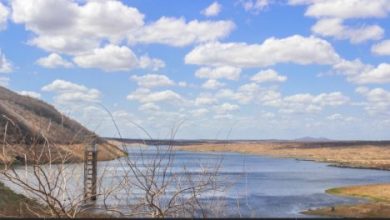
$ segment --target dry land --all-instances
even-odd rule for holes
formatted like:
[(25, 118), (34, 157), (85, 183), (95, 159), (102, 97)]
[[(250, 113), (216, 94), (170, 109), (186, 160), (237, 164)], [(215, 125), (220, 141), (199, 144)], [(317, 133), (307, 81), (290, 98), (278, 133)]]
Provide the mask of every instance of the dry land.
[(310, 210), (303, 213), (307, 214), (324, 216), (341, 217), (353, 217), (366, 218), (373, 217), (377, 218), (382, 217), (390, 217), (390, 184), (377, 184), (375, 185), (353, 186), (348, 187), (336, 188), (327, 190), (327, 193), (340, 196), (348, 196), (352, 197), (365, 198), (370, 200), (372, 202), (363, 204), (351, 205), (339, 205), (334, 207), (330, 207), (322, 208), (315, 210)]
[(330, 163), (336, 166), (358, 168), (370, 168), (375, 169), (390, 170), (390, 144), (364, 144), (360, 145), (355, 143), (347, 142), (343, 146), (342, 142), (338, 143), (327, 142), (321, 143), (279, 142), (269, 142), (259, 143), (241, 142), (243, 143), (221, 144), (205, 144), (182, 146), (175, 147), (179, 150), (202, 152), (235, 152), (249, 154), (267, 155), (268, 156), (295, 158), (305, 160), (310, 160)]
[[(235, 152), (249, 154), (254, 154), (278, 157), (296, 158), (299, 159), (330, 163), (335, 166), (344, 167), (390, 170), (390, 143), (373, 143), (339, 142), (310, 143), (288, 142), (266, 142), (260, 143), (240, 142), (242, 143), (222, 144), (205, 144), (182, 146), (177, 147), (178, 150), (194, 151), (199, 152)], [(337, 217), (390, 217), (390, 183), (388, 184), (375, 185), (355, 186), (331, 189), (327, 190), (328, 193), (340, 196), (349, 196), (370, 199), (366, 204), (347, 205), (340, 205), (333, 207), (329, 207), (303, 212), (307, 214)]]

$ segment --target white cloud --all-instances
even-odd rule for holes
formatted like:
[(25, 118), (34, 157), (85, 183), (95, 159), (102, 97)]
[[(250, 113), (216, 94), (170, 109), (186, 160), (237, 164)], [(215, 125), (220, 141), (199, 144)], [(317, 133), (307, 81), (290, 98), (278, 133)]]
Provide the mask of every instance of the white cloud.
[(225, 86), (225, 84), (218, 81), (214, 79), (210, 79), (208, 80), (204, 83), (202, 84), (202, 88), (209, 89), (217, 89)]
[(306, 4), (310, 4), (306, 11), (305, 15), (315, 17), (332, 17), (345, 19), (356, 18), (385, 18), (390, 10), (390, 2), (387, 0), (320, 0), (312, 1), (290, 0), (290, 3), (294, 3), (298, 4), (301, 3)]
[(270, 3), (270, 1), (268, 0), (243, 0), (245, 1), (241, 1), (242, 6), (243, 6), (246, 11), (253, 11), (254, 13), (258, 13), (266, 8)]
[(274, 65), (278, 63), (294, 63), (303, 65), (312, 64), (332, 64), (336, 62), (340, 59), (338, 54), (334, 50), (331, 44), (324, 40), (312, 36), (308, 37), (304, 37), (299, 35), (295, 35), (283, 39), (271, 38), (267, 39), (261, 44), (231, 43), (224, 43), (216, 42), (203, 44), (196, 47), (189, 53), (185, 56), (185, 63), (189, 64), (208, 65), (218, 66), (225, 65), (244, 67), (262, 67)]
[(203, 116), (209, 112), (209, 110), (205, 108), (198, 108), (200, 109), (191, 110), (190, 112), (193, 116), (198, 117)]
[(48, 52), (61, 53), (73, 55), (82, 54), (86, 52), (91, 51), (95, 48), (99, 48), (99, 42), (96, 40), (92, 40), (86, 37), (84, 38), (79, 38), (76, 36), (57, 36), (45, 35), (41, 35), (28, 41), (29, 44), (36, 46)]
[(366, 98), (367, 99), (367, 103), (365, 104), (365, 108), (368, 113), (373, 115), (378, 114), (384, 114), (389, 115), (390, 113), (390, 91), (384, 90), (386, 89), (378, 88), (371, 89), (364, 87), (357, 87), (356, 92), (360, 94)]
[(9, 13), (9, 9), (0, 2), (0, 30), (4, 30), (6, 28), (6, 24), (8, 19)]
[(141, 76), (134, 75), (130, 78), (134, 81), (137, 82), (138, 86), (141, 87), (147, 88), (158, 87), (162, 87), (171, 86), (175, 85), (175, 83), (165, 75), (153, 74), (149, 74)]
[(349, 122), (356, 121), (357, 119), (353, 117), (350, 117), (337, 113), (330, 115), (327, 117), (325, 118), (328, 120), (338, 122)]
[(241, 104), (249, 104), (256, 97), (260, 98), (262, 94), (265, 90), (263, 90), (255, 83), (248, 83), (242, 85), (235, 91), (234, 91), (230, 89), (222, 89), (217, 92), (215, 96), (219, 99), (228, 99), (236, 101), (240, 103)]
[(360, 74), (351, 77), (351, 81), (352, 81), (358, 84), (362, 84), (377, 83), (377, 84), (384, 83), (390, 83), (390, 64), (385, 63), (381, 63), (375, 68), (369, 70)]
[(334, 65), (333, 68), (336, 72), (346, 76), (348, 81), (357, 84), (381, 84), (390, 82), (390, 64), (382, 63), (375, 67), (375, 66), (363, 63), (357, 59), (352, 61), (344, 60)]
[(334, 92), (330, 93), (322, 93), (318, 95), (313, 95), (308, 93), (298, 94), (293, 95), (284, 97), (279, 97), (275, 96), (275, 99), (268, 100), (262, 103), (267, 106), (277, 107), (281, 113), (286, 113), (290, 114), (297, 113), (314, 113), (319, 112), (326, 106), (338, 106), (346, 104), (350, 101), (349, 97), (344, 96), (341, 92)]
[(7, 60), (5, 56), (1, 51), (0, 49), (0, 73), (8, 73), (13, 71), (13, 68), (11, 62)]
[(120, 1), (109, 0), (105, 1), (88, 1), (82, 4), (80, 1), (60, 0), (40, 0), (34, 1), (12, 0), (12, 18), (15, 23), (24, 24), (27, 30), (34, 32), (35, 36), (28, 42), (50, 52), (78, 55), (81, 53), (89, 52), (108, 40), (109, 44), (118, 44), (126, 39), (130, 44), (139, 43), (159, 43), (174, 46), (183, 46), (196, 43), (218, 40), (227, 36), (234, 28), (234, 23), (230, 21), (202, 21), (194, 20), (186, 22), (184, 18), (180, 18), (162, 17), (156, 21), (146, 25), (144, 22), (144, 15), (135, 8), (131, 7)]
[(74, 58), (74, 62), (81, 67), (86, 68), (98, 68), (102, 69), (106, 71), (125, 71), (129, 70), (138, 66), (138, 61), (136, 56), (130, 48), (124, 46), (108, 45), (103, 48), (94, 49), (92, 53), (82, 54), (84, 55), (79, 55)]
[(367, 25), (359, 27), (348, 27), (343, 24), (343, 20), (336, 18), (332, 18), (328, 19), (321, 19), (310, 29), (315, 33), (321, 36), (329, 37), (333, 37), (337, 39), (342, 40), (348, 39), (352, 43), (359, 43), (364, 42), (368, 40), (378, 40), (382, 38), (384, 34), (384, 30), (380, 26), (376, 25)]
[(177, 84), (181, 87), (187, 87), (188, 85), (188, 83), (183, 81), (181, 81)]
[(267, 69), (259, 72), (253, 76), (251, 77), (251, 81), (253, 81), (257, 83), (274, 82), (283, 82), (287, 80), (287, 77), (285, 76), (279, 75), (275, 70), (271, 69)]
[(73, 66), (73, 64), (69, 62), (64, 59), (59, 55), (55, 53), (53, 53), (49, 55), (49, 56), (38, 59), (37, 62), (40, 65), (47, 68), (55, 68), (60, 67), (69, 68)]
[(187, 22), (182, 18), (161, 17), (160, 19), (133, 32), (128, 38), (129, 43), (133, 44), (136, 43), (153, 43), (166, 44), (172, 46), (180, 47), (192, 44), (218, 40), (228, 36), (235, 26), (233, 22), (229, 21), (202, 21), (194, 20)]
[(8, 87), (10, 79), (7, 77), (0, 77), (0, 86), (7, 87)]
[(133, 92), (128, 95), (127, 98), (129, 100), (133, 100), (137, 101), (141, 103), (152, 103), (161, 102), (178, 103), (182, 102), (185, 100), (181, 97), (182, 96), (171, 90), (165, 90), (156, 92), (152, 92), (148, 89), (140, 88)]
[(145, 69), (151, 69), (155, 71), (156, 71), (160, 69), (165, 67), (165, 62), (159, 59), (153, 58), (148, 57), (150, 56), (141, 56), (139, 60), (139, 67)]
[(222, 5), (217, 2), (214, 2), (205, 9), (201, 11), (201, 15), (202, 14), (208, 17), (211, 16), (216, 16), (221, 12), (222, 6)]
[(253, 99), (261, 93), (261, 90), (259, 86), (255, 83), (247, 83), (249, 84), (244, 84), (239, 87), (236, 91), (233, 91), (229, 89), (223, 89), (218, 91), (215, 96), (220, 99), (227, 99), (234, 100), (240, 103), (241, 104), (246, 104), (250, 103)]
[(58, 52), (56, 53), (66, 52), (74, 54), (85, 52), (97, 47), (102, 40), (108, 40), (111, 42), (117, 42), (125, 38), (135, 29), (144, 25), (143, 19), (144, 15), (139, 12), (136, 8), (129, 7), (119, 1), (89, 1), (81, 5), (75, 2), (66, 0), (40, 0), (34, 1), (12, 0), (12, 18), (15, 23), (25, 24), (27, 30), (33, 31), (38, 36), (31, 40), (31, 44), (38, 46), (51, 52)]
[(159, 111), (160, 109), (161, 108), (157, 105), (153, 103), (146, 103), (142, 105), (139, 108), (140, 111)]
[(27, 96), (39, 99), (40, 97), (41, 99), (41, 94), (33, 91), (19, 91), (18, 93), (21, 95)]
[(231, 112), (239, 110), (240, 107), (237, 105), (228, 103), (224, 103), (220, 105), (214, 107), (215, 112), (219, 115), (221, 115)]
[(231, 114), (223, 114), (221, 115), (216, 115), (212, 118), (216, 119), (221, 120), (226, 120), (233, 119), (234, 116)]
[(217, 99), (212, 96), (208, 94), (200, 94), (195, 100), (194, 104), (197, 106), (208, 105), (212, 105), (217, 103), (218, 101)]
[(100, 102), (101, 92), (96, 89), (91, 89), (86, 87), (86, 86), (74, 83), (68, 81), (62, 80), (57, 79), (51, 83), (42, 87), (42, 91), (48, 92), (52, 92), (56, 93), (55, 100), (58, 104), (68, 104), (84, 102)]
[(334, 64), (332, 68), (338, 73), (342, 74), (347, 76), (349, 80), (356, 75), (361, 73), (364, 72), (369, 71), (373, 68), (371, 67), (373, 66), (362, 63), (359, 59), (356, 59), (351, 61), (342, 59), (339, 63)]
[(195, 76), (199, 78), (214, 79), (223, 79), (234, 80), (238, 80), (240, 76), (241, 70), (242, 69), (230, 66), (222, 66), (214, 68), (203, 67), (199, 69), (195, 72)]
[(387, 40), (383, 41), (377, 44), (373, 45), (371, 49), (372, 53), (373, 53), (377, 55), (385, 55), (389, 56), (390, 54), (390, 40)]

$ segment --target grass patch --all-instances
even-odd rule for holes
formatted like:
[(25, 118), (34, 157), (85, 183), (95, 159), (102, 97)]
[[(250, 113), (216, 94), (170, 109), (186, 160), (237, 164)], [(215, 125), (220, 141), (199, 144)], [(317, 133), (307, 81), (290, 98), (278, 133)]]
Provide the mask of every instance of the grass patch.
[(27, 207), (27, 206), (33, 210), (35, 211), (37, 207), (41, 206), (37, 201), (30, 199), (22, 195), (18, 194), (14, 192), (10, 189), (0, 182), (0, 217), (36, 217), (32, 213)]

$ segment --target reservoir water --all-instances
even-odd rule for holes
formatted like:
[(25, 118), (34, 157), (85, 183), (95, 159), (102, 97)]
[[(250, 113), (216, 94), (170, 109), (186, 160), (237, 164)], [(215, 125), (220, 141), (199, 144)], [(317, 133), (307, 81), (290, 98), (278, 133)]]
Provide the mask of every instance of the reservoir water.
[[(225, 202), (227, 209), (223, 211), (226, 216), (235, 217), (239, 216), (246, 217), (307, 217), (300, 212), (310, 209), (344, 203), (356, 203), (365, 201), (351, 198), (338, 197), (326, 194), (325, 190), (331, 188), (352, 185), (369, 184), (390, 182), (390, 172), (377, 170), (363, 169), (340, 168), (329, 166), (329, 164), (291, 159), (260, 156), (235, 153), (213, 153), (176, 151), (172, 165), (172, 172), (181, 175), (187, 173), (199, 174), (202, 167), (220, 164), (218, 179), (225, 182), (229, 185), (228, 189), (217, 194), (203, 195), (203, 199), (212, 201), (214, 197)], [(113, 185), (121, 180), (121, 176), (127, 173), (123, 167), (123, 158), (112, 161), (98, 162), (98, 170), (104, 173), (103, 185), (108, 186)], [(154, 158), (156, 151), (154, 147), (142, 147), (142, 154), (138, 148), (128, 148), (130, 157), (136, 160), (140, 157), (145, 158)], [(72, 170), (76, 173), (82, 174), (82, 164), (74, 164)], [(82, 189), (82, 181), (77, 181), (72, 188), (77, 189)], [(124, 193), (118, 193), (115, 198), (123, 197)], [(132, 199), (137, 198), (137, 193), (134, 193)], [(109, 198), (106, 202), (113, 203)], [(11, 184), (5, 183), (13, 188)], [(21, 167), (20, 172), (25, 168)]]

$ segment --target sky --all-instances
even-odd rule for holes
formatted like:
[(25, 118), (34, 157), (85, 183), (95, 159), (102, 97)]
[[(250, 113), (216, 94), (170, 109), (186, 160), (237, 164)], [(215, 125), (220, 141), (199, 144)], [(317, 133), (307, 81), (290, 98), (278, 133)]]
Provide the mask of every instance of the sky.
[(131, 0), (125, 1), (103, 0), (0, 0), (0, 84), (23, 95), (34, 97), (50, 103), (63, 113), (73, 118), (102, 136), (135, 138), (218, 139), (293, 139), (307, 136), (346, 140), (379, 140), (390, 139), (390, 7), (390, 0), (205, 0)]

